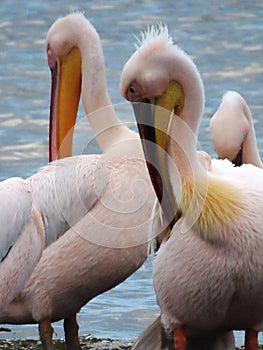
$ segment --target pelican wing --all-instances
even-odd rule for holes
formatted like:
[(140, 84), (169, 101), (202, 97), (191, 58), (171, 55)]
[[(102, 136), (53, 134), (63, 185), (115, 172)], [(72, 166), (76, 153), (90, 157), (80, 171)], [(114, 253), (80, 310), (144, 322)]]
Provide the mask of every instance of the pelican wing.
[(22, 288), (32, 272), (34, 267), (39, 259), (44, 247), (44, 231), (41, 216), (32, 203), (32, 197), (29, 184), (25, 181), (19, 178), (11, 178), (0, 183), (0, 218), (1, 222), (0, 241), (0, 312), (6, 307)]
[(84, 155), (61, 159), (54, 162), (43, 168), (36, 174), (27, 179), (32, 188), (33, 201), (37, 208), (41, 213), (44, 225), (46, 238), (46, 246), (55, 241), (71, 227), (75, 225), (81, 218), (85, 216), (96, 202), (103, 191), (105, 186), (105, 182), (104, 169), (101, 169), (101, 155)]
[(31, 212), (32, 200), (30, 188), (28, 184), (23, 179), (19, 178), (10, 178), (0, 183), (0, 218), (1, 222), (0, 245), (0, 261), (2, 262), (5, 258), (12, 247), (18, 239), (24, 228), (26, 223), (28, 220)]

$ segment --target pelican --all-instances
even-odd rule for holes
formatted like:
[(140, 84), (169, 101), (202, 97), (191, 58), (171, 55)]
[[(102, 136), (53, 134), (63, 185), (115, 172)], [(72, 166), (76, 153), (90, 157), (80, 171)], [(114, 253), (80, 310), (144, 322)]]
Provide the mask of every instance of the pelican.
[[(187, 350), (235, 350), (235, 343), (233, 331), (198, 332), (192, 329), (186, 329), (187, 343)], [(162, 327), (161, 318), (159, 315), (145, 330), (138, 338), (132, 348), (132, 350), (149, 350), (170, 349), (174, 344), (173, 334)], [(198, 151), (199, 160), (203, 167), (209, 171), (212, 171), (212, 164), (210, 155), (203, 151)], [(162, 213), (158, 213), (158, 206), (154, 206), (153, 211), (153, 217), (160, 220), (154, 220), (154, 224), (151, 230), (161, 231), (162, 227), (161, 223), (165, 221)], [(165, 244), (166, 238), (161, 244)], [(169, 231), (166, 235), (171, 235)]]
[(252, 164), (261, 168), (263, 167), (257, 146), (256, 135), (251, 112), (244, 98), (237, 91), (228, 91), (223, 97), (222, 101), (217, 111), (211, 119), (210, 122), (210, 130), (214, 148), (220, 158), (223, 159), (227, 158), (239, 166), (241, 161), (246, 164)]
[[(210, 126), (211, 136), (215, 150), (222, 160), (227, 158), (237, 165), (241, 165), (244, 157), (245, 163), (252, 164), (261, 168), (262, 165), (257, 147), (255, 132), (252, 116), (248, 106), (243, 97), (237, 91), (228, 91), (223, 97), (220, 105), (218, 109), (211, 119)], [(189, 329), (188, 331), (188, 338), (190, 342), (188, 340), (188, 348), (199, 349), (205, 350), (220, 349), (235, 349), (233, 341), (233, 332), (218, 332), (205, 335), (200, 334), (189, 336)], [(165, 334), (161, 326), (160, 315), (140, 336), (134, 345), (132, 350), (160, 349), (160, 343), (164, 347), (165, 342), (173, 342), (172, 338)], [(207, 162), (203, 165), (210, 171), (212, 167), (211, 159), (205, 152), (202, 158)], [(212, 169), (214, 171), (217, 169)]]
[(0, 314), (8, 304), (18, 293), (21, 290), (28, 279), (41, 255), (44, 245), (45, 240), (42, 219), (32, 202), (32, 194), (31, 189), (27, 182), (20, 178), (11, 178), (4, 181), (0, 182), (0, 196), (1, 200), (0, 205), (1, 224), (0, 265)]
[[(257, 349), (257, 329), (261, 329), (263, 318), (263, 263), (262, 259), (263, 239), (262, 229), (263, 191), (262, 185), (263, 175), (262, 169), (249, 164), (234, 168), (231, 162), (218, 160), (217, 172), (208, 171), (201, 166), (196, 153), (198, 127), (203, 113), (204, 95), (202, 80), (194, 63), (184, 51), (174, 45), (166, 26), (156, 27), (152, 26), (143, 36), (141, 44), (125, 65), (121, 76), (120, 87), (123, 96), (131, 102), (136, 102), (134, 109), (150, 174), (165, 216), (170, 219), (173, 211), (180, 211), (182, 216), (173, 227), (170, 238), (160, 249), (153, 265), (154, 286), (161, 311), (163, 327), (173, 330), (175, 347), (186, 350), (185, 327), (203, 331), (246, 329), (245, 350)], [(161, 200), (164, 193), (152, 164), (162, 174), (163, 186), (173, 191), (165, 203)], [(158, 147), (154, 148), (153, 143)]]
[(112, 288), (123, 281), (140, 267), (147, 258), (148, 246), (148, 227), (155, 195), (146, 167), (139, 135), (127, 128), (118, 118), (112, 106), (106, 89), (104, 59), (98, 34), (88, 20), (80, 12), (58, 19), (51, 27), (46, 36), (46, 51), (52, 74), (50, 149), (51, 158), (71, 156), (73, 128), (76, 118), (77, 108), (81, 91), (84, 108), (97, 140), (103, 151), (103, 155), (85, 155), (66, 158), (52, 162), (45, 170), (53, 181), (56, 197), (49, 198), (50, 206), (48, 216), (54, 238), (58, 230), (60, 237), (45, 249), (30, 278), (21, 292), (0, 317), (0, 323), (39, 323), (40, 338), (45, 350), (55, 349), (52, 342), (52, 322), (64, 319), (64, 325), (67, 348), (71, 350), (80, 349), (76, 313), (92, 298)]

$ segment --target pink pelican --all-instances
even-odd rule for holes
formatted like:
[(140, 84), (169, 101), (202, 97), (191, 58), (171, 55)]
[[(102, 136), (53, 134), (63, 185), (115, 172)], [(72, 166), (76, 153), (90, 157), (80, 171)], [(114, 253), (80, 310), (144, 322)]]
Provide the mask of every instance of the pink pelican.
[(43, 226), (41, 217), (32, 202), (32, 194), (31, 189), (27, 182), (20, 178), (11, 178), (4, 181), (0, 182), (0, 196), (1, 200), (0, 205), (1, 227), (0, 264), (0, 314), (8, 304), (17, 294), (21, 290), (28, 279), (41, 255), (45, 242)]
[[(228, 91), (223, 97), (219, 108), (211, 119), (210, 124), (211, 137), (213, 142), (214, 148), (221, 159), (228, 159), (238, 166), (243, 164), (252, 164), (258, 167), (262, 168), (262, 162), (258, 150), (253, 118), (248, 105), (244, 98), (237, 91)], [(248, 341), (246, 337), (245, 341)]]
[[(50, 145), (51, 159), (71, 155), (72, 131), (75, 122), (80, 93), (82, 92), (83, 105), (97, 140), (103, 151), (103, 155), (86, 155), (67, 158), (53, 162), (44, 170), (48, 173), (56, 191), (56, 196), (49, 198), (50, 205), (49, 224), (53, 227), (52, 231), (54, 236), (58, 230), (62, 236), (45, 249), (40, 260), (22, 291), (0, 317), (0, 323), (39, 323), (40, 337), (45, 350), (55, 349), (52, 342), (52, 322), (64, 319), (64, 325), (67, 348), (71, 350), (80, 349), (76, 313), (92, 298), (112, 288), (123, 281), (140, 267), (147, 258), (148, 229), (153, 203), (155, 196), (147, 170), (139, 136), (124, 125), (116, 116), (106, 89), (104, 59), (98, 34), (88, 20), (81, 13), (74, 13), (56, 21), (47, 33), (46, 44), (48, 62), (52, 72), (51, 120)], [(63, 141), (68, 132), (70, 136), (67, 142)]]
[[(262, 169), (249, 164), (236, 168), (228, 160), (218, 161), (217, 172), (208, 171), (201, 166), (197, 156), (197, 134), (204, 107), (204, 94), (202, 81), (198, 71), (190, 57), (182, 50), (174, 45), (166, 26), (150, 28), (144, 35), (140, 46), (128, 61), (122, 72), (120, 85), (123, 96), (132, 102), (137, 102), (134, 108), (149, 170), (159, 201), (163, 192), (152, 164), (157, 167), (162, 176), (163, 186), (172, 189), (170, 208), (161, 201), (161, 205), (165, 216), (170, 217), (171, 207), (178, 209), (182, 216), (174, 226), (169, 240), (162, 245), (154, 262), (154, 286), (161, 311), (163, 327), (174, 331), (175, 349), (186, 349), (185, 327), (203, 331), (247, 329), (246, 350), (257, 349), (257, 334), (252, 330), (261, 329), (263, 318), (263, 270), (262, 251), (263, 247), (262, 216), (263, 204)], [(154, 149), (152, 142), (159, 146)], [(165, 107), (166, 112), (159, 107)]]
[(217, 111), (211, 119), (210, 124), (210, 130), (214, 148), (221, 159), (227, 158), (239, 166), (241, 159), (243, 163), (252, 164), (261, 168), (262, 168), (262, 164), (257, 145), (256, 135), (252, 115), (248, 105), (243, 97), (238, 93), (234, 91), (228, 91), (223, 97), (220, 105)]
[[(223, 97), (220, 105), (218, 109), (211, 119), (210, 124), (211, 137), (213, 142), (214, 148), (222, 160), (227, 158), (237, 165), (241, 165), (244, 159), (245, 163), (254, 164), (255, 166), (262, 167), (262, 165), (257, 146), (256, 136), (251, 113), (247, 104), (243, 97), (238, 93), (234, 91), (228, 91)], [(210, 333), (206, 335), (197, 334), (196, 336), (189, 337), (189, 329), (188, 331), (188, 338), (192, 344), (194, 341), (193, 349), (197, 350), (214, 349), (235, 349), (233, 342), (233, 334), (230, 332), (222, 332)], [(132, 350), (142, 350), (147, 349), (156, 350), (160, 349), (160, 344), (173, 341), (169, 335), (165, 336), (165, 332), (162, 330), (160, 316), (140, 335)], [(216, 171), (213, 167), (214, 161), (210, 161), (206, 153), (204, 158), (207, 162), (206, 166), (209, 171), (211, 170)], [(188, 348), (192, 348), (188, 340)]]

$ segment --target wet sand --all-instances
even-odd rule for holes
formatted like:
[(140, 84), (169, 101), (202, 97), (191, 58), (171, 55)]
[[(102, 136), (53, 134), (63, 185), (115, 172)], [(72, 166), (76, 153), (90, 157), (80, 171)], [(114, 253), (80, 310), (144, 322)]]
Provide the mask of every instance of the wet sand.
[[(82, 350), (126, 350), (131, 349), (133, 342), (126, 341), (124, 342), (116, 340), (104, 339), (98, 339), (91, 336), (83, 337), (80, 338)], [(0, 349), (3, 350), (7, 349), (10, 350), (42, 350), (40, 341), (36, 340), (0, 340)], [(65, 344), (64, 340), (55, 340), (56, 350), (65, 350)], [(240, 350), (244, 349), (244, 347), (236, 347), (236, 350)], [(259, 346), (259, 350), (263, 350), (263, 345)]]

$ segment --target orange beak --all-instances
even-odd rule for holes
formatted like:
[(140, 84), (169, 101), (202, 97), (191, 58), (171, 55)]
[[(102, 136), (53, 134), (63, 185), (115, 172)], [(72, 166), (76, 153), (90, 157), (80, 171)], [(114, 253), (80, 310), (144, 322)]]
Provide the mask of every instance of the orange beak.
[(172, 185), (168, 174), (167, 151), (167, 146), (169, 139), (169, 134), (168, 129), (173, 110), (179, 114), (183, 107), (184, 102), (183, 97), (183, 91), (180, 85), (176, 81), (171, 81), (166, 91), (160, 96), (153, 98), (144, 99), (138, 104), (134, 103), (133, 107), (140, 135), (148, 169), (154, 189), (168, 223), (173, 227), (174, 223), (178, 220), (182, 213), (178, 210), (176, 199), (174, 197)]
[(64, 56), (58, 57), (55, 56), (50, 47), (47, 47), (48, 62), (51, 72), (51, 90), (50, 113), (49, 142), (49, 162), (62, 158), (72, 156), (72, 150), (74, 126), (75, 127), (81, 91), (81, 56), (79, 48), (72, 49), (70, 53)]

